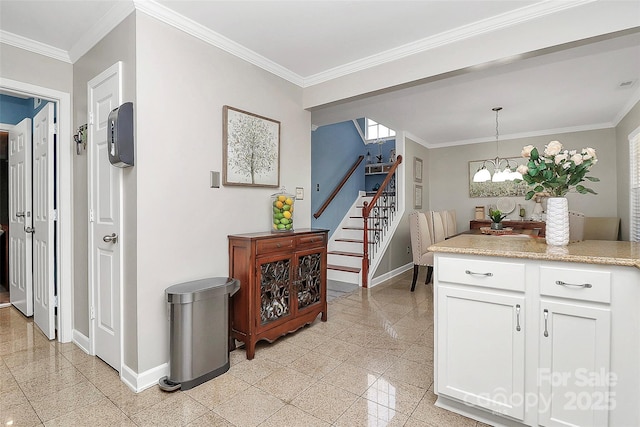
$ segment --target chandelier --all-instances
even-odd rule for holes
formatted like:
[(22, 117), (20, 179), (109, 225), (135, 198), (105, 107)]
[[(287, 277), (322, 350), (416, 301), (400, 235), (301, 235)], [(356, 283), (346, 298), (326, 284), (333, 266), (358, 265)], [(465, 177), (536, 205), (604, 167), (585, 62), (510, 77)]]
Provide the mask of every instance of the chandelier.
[[(516, 171), (517, 165), (515, 161), (504, 158), (500, 158), (498, 154), (499, 143), (499, 113), (502, 109), (502, 107), (495, 107), (491, 109), (495, 112), (496, 118), (496, 132), (495, 136), (496, 144), (496, 158), (484, 160), (481, 166), (473, 176), (473, 182), (497, 182), (512, 181), (516, 179), (523, 179), (522, 175)], [(486, 167), (488, 166), (493, 169), (493, 173)]]

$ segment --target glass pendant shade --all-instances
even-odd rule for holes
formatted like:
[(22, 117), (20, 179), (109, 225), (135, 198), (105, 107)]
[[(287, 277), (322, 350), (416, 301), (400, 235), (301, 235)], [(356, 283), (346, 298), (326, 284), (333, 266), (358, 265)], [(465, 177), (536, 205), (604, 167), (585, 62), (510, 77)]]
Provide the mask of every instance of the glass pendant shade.
[(483, 166), (482, 168), (477, 171), (474, 175), (473, 180), (473, 182), (484, 182), (491, 181), (492, 178), (490, 173), (488, 169), (487, 168)]

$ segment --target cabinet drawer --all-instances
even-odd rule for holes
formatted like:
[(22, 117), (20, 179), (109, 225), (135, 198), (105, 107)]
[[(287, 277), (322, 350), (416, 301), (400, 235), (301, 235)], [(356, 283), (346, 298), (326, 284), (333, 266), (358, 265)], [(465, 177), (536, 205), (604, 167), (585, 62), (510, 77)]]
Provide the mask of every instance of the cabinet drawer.
[(585, 270), (570, 268), (543, 267), (540, 267), (540, 293), (543, 295), (597, 302), (610, 303), (611, 297), (611, 273), (604, 271)]
[(511, 262), (504, 262), (472, 259), (449, 257), (440, 257), (435, 270), (439, 281), (479, 286), (484, 287), (520, 291), (524, 291), (525, 287), (525, 265), (521, 263)]
[(290, 250), (294, 248), (294, 239), (293, 235), (288, 237), (276, 238), (261, 240), (256, 241), (256, 254), (262, 254), (271, 253), (279, 251)]
[(323, 247), (325, 244), (324, 234), (311, 234), (297, 237), (296, 246), (298, 249), (303, 249), (315, 247)]

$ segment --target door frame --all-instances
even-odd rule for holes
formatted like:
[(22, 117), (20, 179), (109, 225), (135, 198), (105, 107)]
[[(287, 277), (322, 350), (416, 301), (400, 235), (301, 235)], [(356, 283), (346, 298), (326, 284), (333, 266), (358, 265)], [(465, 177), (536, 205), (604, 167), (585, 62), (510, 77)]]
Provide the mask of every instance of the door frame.
[(56, 277), (58, 285), (58, 311), (56, 323), (58, 342), (71, 342), (73, 337), (72, 313), (73, 309), (73, 212), (72, 208), (73, 198), (73, 179), (72, 162), (75, 149), (72, 142), (71, 123), (72, 114), (71, 109), (71, 97), (70, 93), (14, 80), (0, 77), (0, 88), (12, 91), (22, 95), (39, 98), (56, 103), (58, 145), (56, 149), (56, 170), (55, 185), (57, 189), (57, 200), (58, 219), (55, 226), (56, 232), (59, 237), (56, 245), (57, 261), (58, 267)]

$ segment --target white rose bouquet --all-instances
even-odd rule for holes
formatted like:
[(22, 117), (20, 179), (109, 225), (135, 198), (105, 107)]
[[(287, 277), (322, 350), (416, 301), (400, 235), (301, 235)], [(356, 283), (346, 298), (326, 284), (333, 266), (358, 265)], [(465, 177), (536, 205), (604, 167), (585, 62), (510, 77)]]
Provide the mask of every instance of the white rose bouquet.
[(597, 194), (591, 189), (579, 183), (586, 181), (599, 182), (598, 178), (586, 176), (592, 166), (597, 163), (596, 151), (592, 148), (584, 148), (580, 151), (563, 149), (562, 144), (558, 141), (551, 141), (545, 147), (544, 154), (540, 155), (537, 149), (531, 145), (523, 147), (522, 157), (530, 159), (527, 164), (519, 166), (517, 170), (523, 176), (523, 180), (534, 188), (525, 195), (525, 199), (529, 200), (537, 193), (546, 192), (553, 197), (562, 197), (574, 188), (579, 193), (584, 194), (588, 193)]

